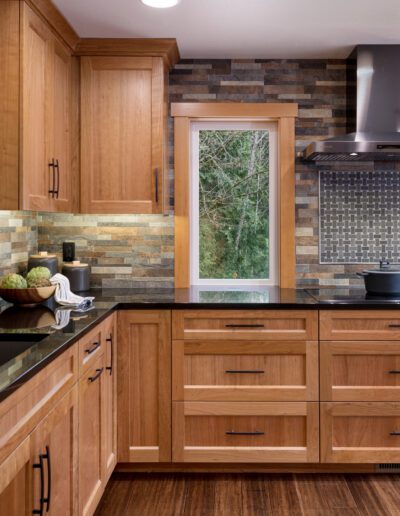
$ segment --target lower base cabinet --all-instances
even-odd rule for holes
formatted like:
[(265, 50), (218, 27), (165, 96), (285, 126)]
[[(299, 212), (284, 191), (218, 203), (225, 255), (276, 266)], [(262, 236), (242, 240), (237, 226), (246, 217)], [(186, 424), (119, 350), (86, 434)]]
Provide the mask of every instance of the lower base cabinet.
[(100, 355), (91, 365), (79, 381), (79, 489), (79, 513), (84, 516), (93, 514), (102, 494), (104, 487), (104, 477), (105, 465), (103, 452), (104, 422), (103, 404), (105, 389), (104, 355)]
[(173, 462), (180, 462), (283, 462), (319, 462), (319, 410), (318, 403), (312, 402), (199, 402), (173, 402)]
[(390, 402), (334, 402), (332, 403), (321, 403), (321, 461), (327, 463), (400, 463), (400, 403)]

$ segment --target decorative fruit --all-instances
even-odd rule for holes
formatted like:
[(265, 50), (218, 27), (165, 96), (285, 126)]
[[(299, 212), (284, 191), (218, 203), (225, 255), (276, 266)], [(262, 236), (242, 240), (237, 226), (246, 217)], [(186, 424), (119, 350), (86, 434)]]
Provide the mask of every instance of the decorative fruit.
[(48, 279), (44, 278), (40, 278), (36, 279), (30, 280), (28, 284), (29, 288), (35, 288), (46, 287), (51, 286), (51, 282)]
[(11, 273), (6, 275), (3, 279), (1, 283), (1, 287), (7, 289), (20, 289), (27, 288), (27, 281), (20, 275), (15, 273)]
[[(39, 266), (34, 268), (29, 271), (26, 277), (27, 284), (29, 288), (33, 288), (38, 286), (37, 283), (38, 280), (49, 280), (51, 276), (51, 272), (47, 267), (43, 267)], [(42, 286), (48, 286), (48, 284), (44, 285), (39, 285)]]

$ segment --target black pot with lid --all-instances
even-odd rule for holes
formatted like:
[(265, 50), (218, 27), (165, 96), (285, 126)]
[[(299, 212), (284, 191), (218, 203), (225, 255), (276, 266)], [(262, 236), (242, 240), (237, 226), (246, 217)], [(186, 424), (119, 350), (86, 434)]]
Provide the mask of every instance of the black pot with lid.
[(369, 295), (390, 296), (400, 295), (400, 268), (392, 267), (388, 261), (380, 261), (379, 268), (365, 270), (356, 274), (364, 279), (365, 287)]

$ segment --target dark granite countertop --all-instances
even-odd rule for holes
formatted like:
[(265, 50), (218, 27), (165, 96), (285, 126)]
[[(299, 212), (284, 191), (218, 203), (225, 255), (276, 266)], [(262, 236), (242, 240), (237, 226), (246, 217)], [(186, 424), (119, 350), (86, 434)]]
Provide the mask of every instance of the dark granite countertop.
[[(390, 304), (383, 305), (372, 303), (366, 305), (362, 301), (362, 296), (352, 304), (330, 305), (319, 302), (304, 290), (282, 289), (274, 287), (234, 288), (210, 287), (193, 287), (189, 289), (149, 289), (145, 290), (133, 289), (121, 289), (93, 290), (83, 294), (95, 296), (95, 307), (84, 313), (63, 311), (52, 300), (34, 308), (19, 308), (3, 304), (0, 308), (0, 400), (5, 398), (112, 312), (116, 309), (181, 309), (185, 308), (202, 309), (325, 309), (393, 308)], [(9, 341), (19, 337), (22, 333), (27, 341), (33, 340), (19, 350), (20, 343), (14, 347), (18, 349), (18, 355), (9, 359), (7, 355), (14, 343)], [(5, 348), (3, 354), (1, 348), (2, 342)]]

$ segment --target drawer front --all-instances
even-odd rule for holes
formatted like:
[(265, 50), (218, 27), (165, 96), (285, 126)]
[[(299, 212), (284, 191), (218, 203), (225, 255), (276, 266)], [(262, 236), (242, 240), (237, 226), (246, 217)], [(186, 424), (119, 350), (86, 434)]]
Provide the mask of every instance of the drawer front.
[(319, 455), (318, 430), (318, 403), (282, 403), (254, 402), (250, 403), (236, 402), (173, 402), (173, 462), (318, 462)]
[(307, 342), (217, 341), (173, 341), (173, 399), (177, 401), (318, 401), (318, 343), (311, 341)]
[(321, 342), (320, 349), (321, 364), (320, 373), (321, 401), (395, 401), (400, 400), (400, 342), (377, 341), (333, 342)]
[(100, 323), (92, 330), (79, 341), (79, 364), (80, 374), (82, 374), (88, 370), (92, 365), (95, 360), (102, 354), (105, 348), (104, 337), (103, 325), (104, 324)]
[(396, 463), (400, 461), (400, 403), (373, 403), (339, 402), (335, 403), (321, 403), (321, 461), (331, 463)]
[(386, 310), (382, 311), (376, 310), (364, 310), (360, 311), (350, 310), (332, 311), (320, 311), (320, 340), (335, 340), (339, 341), (348, 340), (400, 340), (400, 310)]
[(173, 338), (179, 340), (292, 340), (318, 340), (318, 315), (316, 311), (308, 310), (299, 311), (285, 310), (246, 310), (239, 311), (225, 310), (215, 310), (211, 311), (205, 310), (185, 310), (173, 312)]
[(78, 377), (78, 355), (77, 344), (74, 344), (53, 361), (24, 384), (0, 404), (0, 462), (13, 451), (49, 412), (64, 395), (72, 388)]

